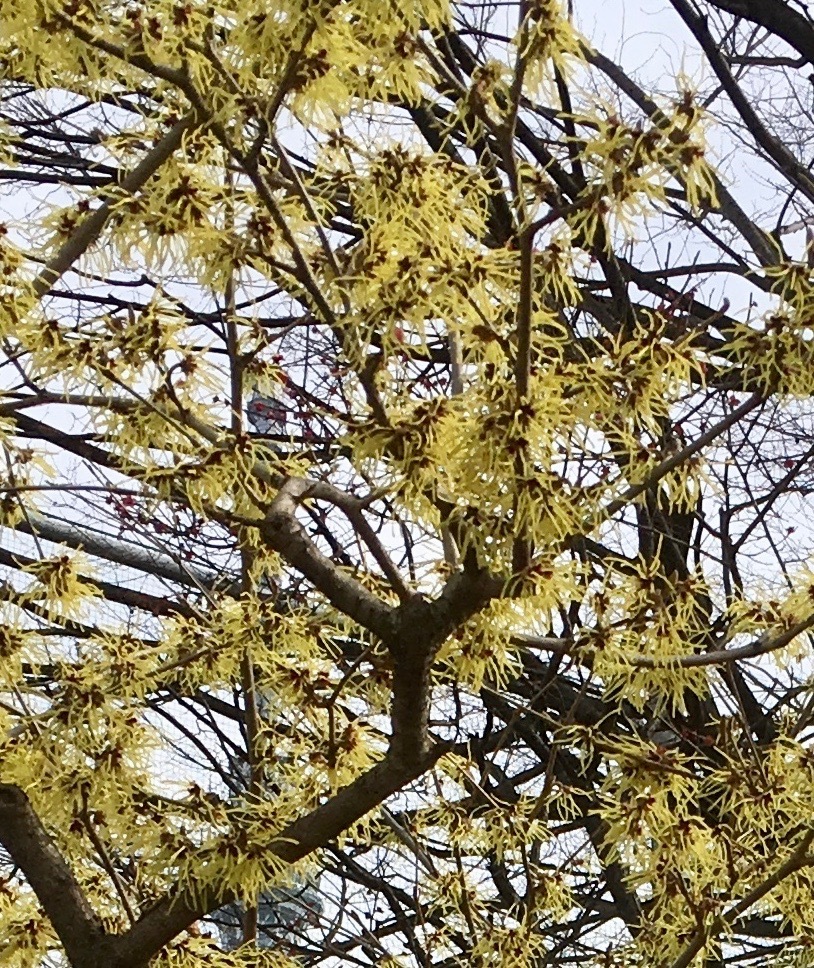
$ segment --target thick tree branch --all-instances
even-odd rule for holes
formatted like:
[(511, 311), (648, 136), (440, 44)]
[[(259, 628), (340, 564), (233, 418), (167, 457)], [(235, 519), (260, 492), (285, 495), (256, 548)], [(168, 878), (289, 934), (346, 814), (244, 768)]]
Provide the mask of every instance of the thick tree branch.
[(322, 553), (310, 539), (296, 517), (297, 501), (309, 493), (310, 484), (307, 480), (290, 478), (281, 488), (264, 520), (259, 526), (267, 543), (305, 576), (335, 607), (384, 640), (391, 638), (393, 609), (382, 601), (354, 578), (343, 571)]
[(96, 959), (97, 948), (105, 936), (100, 921), (91, 908), (69, 867), (38, 818), (26, 794), (18, 787), (8, 784), (0, 784), (0, 840), (14, 862), (24, 873), (61, 941), (73, 968), (101, 968)]
[[(757, 143), (775, 163), (788, 180), (810, 201), (814, 202), (814, 179), (809, 172), (780, 141), (769, 132), (734, 78), (725, 60), (707, 27), (706, 19), (695, 14), (688, 0), (670, 0), (703, 50), (712, 68), (747, 128)], [(773, 3), (766, 4), (771, 9)]]
[(814, 65), (814, 24), (786, 0), (706, 0), (709, 6), (746, 19), (766, 29), (772, 34), (782, 39), (791, 47), (799, 52), (809, 64)]
[[(438, 746), (410, 764), (404, 764), (393, 753), (314, 811), (285, 828), (269, 849), (269, 853), (288, 863), (293, 863), (334, 840), (339, 834), (404, 786), (432, 767), (444, 750), (444, 746)], [(208, 885), (194, 885), (185, 893), (169, 896), (145, 913), (127, 933), (111, 941), (108, 947), (110, 954), (109, 968), (141, 968), (155, 952), (195, 921), (233, 898)]]

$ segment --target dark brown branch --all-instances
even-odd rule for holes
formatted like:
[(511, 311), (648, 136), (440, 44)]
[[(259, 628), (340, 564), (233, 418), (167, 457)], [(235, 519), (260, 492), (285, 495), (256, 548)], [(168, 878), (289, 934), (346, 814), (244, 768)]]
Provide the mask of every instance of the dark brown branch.
[[(771, 237), (752, 222), (716, 174), (712, 173), (720, 212), (738, 231), (748, 244), (762, 265), (767, 266), (777, 264), (779, 251)], [(583, 53), (587, 60), (602, 71), (657, 125), (666, 125), (669, 121), (656, 103), (645, 91), (616, 64), (606, 56), (587, 46), (583, 46)]]
[(748, 20), (763, 27), (771, 33), (785, 41), (792, 48), (798, 51), (807, 62), (814, 65), (814, 26), (812, 22), (795, 9), (787, 0), (707, 0), (710, 6)]
[(105, 937), (101, 922), (89, 905), (71, 870), (37, 816), (27, 796), (18, 786), (0, 783), (0, 840), (16, 865), (21, 869), (43, 908), (64, 947), (73, 968), (100, 968), (96, 956), (98, 947)]
[[(284, 862), (293, 863), (335, 839), (339, 834), (404, 786), (432, 767), (445, 748), (440, 746), (430, 751), (419, 761), (407, 766), (391, 755), (375, 766), (314, 811), (284, 829), (268, 851)], [(110, 968), (140, 968), (151, 956), (192, 923), (233, 898), (210, 885), (194, 885), (188, 893), (168, 896), (144, 914), (128, 932), (115, 940)]]
[(722, 86), (755, 141), (775, 163), (778, 168), (797, 189), (814, 203), (814, 179), (786, 147), (771, 134), (760, 119), (733, 76), (717, 44), (708, 30), (705, 18), (696, 15), (687, 0), (671, 0), (673, 5), (699, 43)]
[(392, 620), (393, 610), (354, 578), (341, 570), (320, 551), (308, 536), (296, 517), (297, 501), (309, 492), (309, 482), (301, 479), (289, 479), (279, 492), (260, 529), (267, 543), (305, 576), (335, 607), (384, 640), (390, 639), (393, 629)]
[(431, 667), (438, 650), (449, 635), (503, 590), (501, 583), (482, 572), (477, 574), (460, 573), (452, 576), (439, 596), (431, 603), (419, 597), (401, 606), (395, 618), (395, 634), (387, 641), (393, 661), (392, 736), (391, 743), (395, 755), (408, 764), (420, 761), (426, 755), (431, 694)]

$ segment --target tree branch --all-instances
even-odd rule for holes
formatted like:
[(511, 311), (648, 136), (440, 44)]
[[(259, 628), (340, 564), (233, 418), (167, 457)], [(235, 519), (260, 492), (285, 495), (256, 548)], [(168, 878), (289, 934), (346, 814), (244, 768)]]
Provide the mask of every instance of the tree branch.
[(16, 865), (21, 869), (43, 908), (64, 947), (73, 968), (99, 968), (96, 956), (98, 946), (105, 937), (101, 922), (89, 905), (71, 870), (38, 818), (27, 796), (18, 786), (0, 783), (0, 840)]
[(742, 17), (765, 28), (801, 54), (806, 61), (814, 65), (814, 28), (810, 20), (797, 11), (785, 0), (707, 0), (709, 6), (728, 12), (738, 17)]
[(174, 125), (131, 172), (124, 176), (109, 199), (84, 219), (51, 259), (33, 282), (33, 290), (37, 298), (41, 298), (49, 292), (55, 283), (87, 250), (97, 240), (114, 210), (112, 202), (121, 195), (132, 195), (139, 191), (167, 159), (178, 149), (185, 133), (196, 126), (195, 114), (189, 113)]
[[(432, 767), (446, 748), (438, 745), (419, 761), (407, 765), (390, 755), (309, 814), (285, 828), (269, 849), (269, 853), (288, 863), (293, 863), (331, 842), (342, 832), (405, 785)], [(209, 886), (193, 885), (187, 892), (166, 897), (143, 915), (127, 933), (115, 939), (109, 968), (131, 968), (145, 964), (151, 956), (192, 923), (233, 898)]]
[(341, 570), (316, 547), (296, 517), (297, 500), (308, 494), (310, 486), (308, 480), (291, 478), (283, 484), (264, 521), (259, 524), (260, 530), (268, 544), (306, 577), (334, 606), (385, 641), (391, 638), (393, 629), (392, 617), (394, 610), (354, 578)]

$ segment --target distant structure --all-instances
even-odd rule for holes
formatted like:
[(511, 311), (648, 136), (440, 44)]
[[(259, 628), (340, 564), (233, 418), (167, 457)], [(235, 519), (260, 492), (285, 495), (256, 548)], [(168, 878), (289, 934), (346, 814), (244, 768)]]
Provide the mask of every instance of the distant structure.
[(262, 395), (255, 391), (246, 406), (246, 416), (249, 423), (257, 433), (265, 435), (285, 436), (287, 428), (287, 409), (284, 403), (276, 398)]
[[(276, 947), (286, 937), (304, 930), (307, 926), (317, 924), (324, 905), (316, 883), (299, 881), (286, 888), (273, 888), (261, 895), (258, 901), (257, 934), (256, 943), (259, 948), (268, 949)], [(236, 902), (220, 908), (213, 916), (220, 935), (223, 950), (231, 951), (239, 947), (243, 941), (243, 921), (245, 914), (244, 906)]]
[[(290, 884), (271, 888), (260, 895), (257, 902), (257, 925), (256, 944), (259, 948), (268, 949), (274, 948), (287, 938), (300, 933), (310, 926), (317, 925), (324, 908), (323, 897), (319, 890), (320, 874), (306, 878), (294, 876)], [(235, 950), (243, 943), (244, 931), (245, 905), (236, 901), (223, 906), (210, 916), (218, 931), (222, 948), (227, 951)], [(251, 779), (248, 761), (238, 759), (235, 764), (239, 778), (247, 787)], [(269, 694), (262, 693), (257, 697), (258, 712), (262, 717), (268, 714)]]

